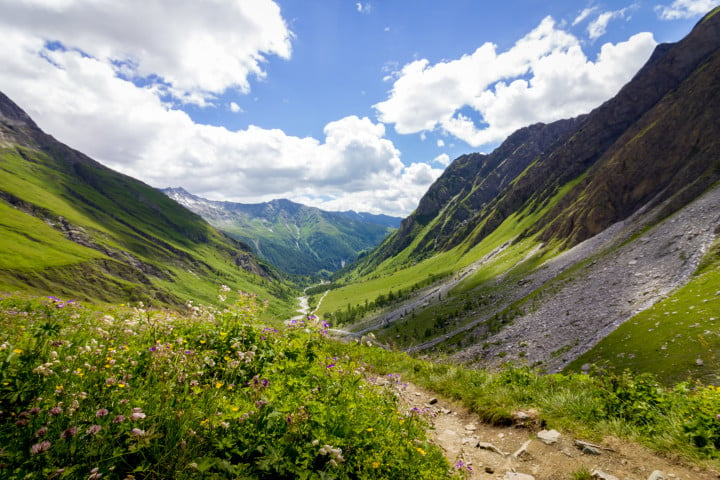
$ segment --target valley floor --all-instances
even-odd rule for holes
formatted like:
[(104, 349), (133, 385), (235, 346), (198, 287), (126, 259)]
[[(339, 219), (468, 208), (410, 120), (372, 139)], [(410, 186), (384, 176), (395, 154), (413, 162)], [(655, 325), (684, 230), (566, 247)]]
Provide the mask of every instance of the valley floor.
[[(433, 442), (441, 447), (451, 464), (465, 471), (469, 479), (538, 480), (567, 480), (585, 469), (589, 474), (597, 470), (605, 473), (607, 477), (592, 477), (623, 480), (648, 480), (655, 471), (663, 472), (664, 476), (656, 479), (691, 480), (704, 480), (717, 479), (720, 473), (683, 464), (679, 461), (659, 456), (638, 445), (614, 438), (607, 438), (600, 442), (588, 441), (598, 447), (599, 455), (583, 453), (574, 440), (589, 441), (585, 439), (575, 439), (563, 433), (556, 443), (547, 445), (538, 438), (539, 426), (533, 424), (533, 412), (529, 411), (525, 427), (495, 427), (483, 424), (479, 418), (465, 408), (435, 395), (411, 383), (398, 383), (398, 391), (402, 404), (409, 410), (415, 409), (428, 417), (433, 429), (430, 433)], [(513, 476), (513, 473), (528, 475), (531, 477)]]

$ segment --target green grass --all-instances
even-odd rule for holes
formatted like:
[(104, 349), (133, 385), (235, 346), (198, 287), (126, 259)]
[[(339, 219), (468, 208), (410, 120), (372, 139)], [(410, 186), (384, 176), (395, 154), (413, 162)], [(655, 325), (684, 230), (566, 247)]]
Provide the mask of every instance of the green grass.
[(97, 258), (105, 257), (100, 252), (80, 245), (65, 238), (60, 232), (41, 220), (25, 214), (11, 207), (4, 203), (0, 202), (0, 243), (3, 247), (0, 251), (0, 270), (26, 270), (39, 269), (77, 263)]
[(399, 478), (438, 479), (460, 477), (460, 472), (453, 472), (439, 447), (428, 442), (424, 415), (401, 409), (394, 392), (399, 382), (377, 382), (365, 363), (347, 356), (337, 357), (321, 325), (297, 323), (272, 329), (257, 321), (263, 306), (254, 295), (220, 292), (233, 298), (226, 308), (196, 306), (179, 312), (110, 306), (100, 308), (54, 298), (6, 297), (0, 301), (0, 477), (11, 479), (80, 478), (207, 479), (368, 479)]

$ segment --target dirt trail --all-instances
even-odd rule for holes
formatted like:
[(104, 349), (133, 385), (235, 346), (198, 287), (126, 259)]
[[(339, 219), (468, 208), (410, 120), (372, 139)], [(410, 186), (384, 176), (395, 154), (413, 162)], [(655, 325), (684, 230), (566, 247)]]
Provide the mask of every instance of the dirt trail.
[[(707, 480), (720, 478), (717, 473), (686, 465), (654, 454), (643, 447), (615, 438), (607, 438), (601, 442), (593, 443), (598, 447), (599, 455), (583, 452), (574, 441), (579, 440), (562, 433), (557, 443), (547, 445), (538, 438), (539, 426), (533, 425), (532, 412), (526, 422), (531, 426), (517, 427), (493, 427), (482, 423), (478, 417), (463, 407), (441, 398), (412, 384), (403, 384), (397, 387), (403, 405), (408, 409), (417, 408), (425, 412), (433, 427), (430, 433), (433, 442), (441, 447), (452, 465), (460, 460), (473, 469), (467, 477), (471, 479), (494, 480), (504, 479), (511, 480), (569, 480), (584, 467), (590, 472), (598, 469), (609, 476), (601, 478), (624, 480), (648, 480), (654, 471), (662, 471), (666, 480)], [(513, 475), (513, 473), (532, 476)]]

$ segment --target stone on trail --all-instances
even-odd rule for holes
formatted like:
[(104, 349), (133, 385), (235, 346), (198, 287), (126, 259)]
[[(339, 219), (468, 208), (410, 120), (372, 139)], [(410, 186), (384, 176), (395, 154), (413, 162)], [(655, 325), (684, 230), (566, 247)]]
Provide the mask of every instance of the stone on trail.
[(648, 480), (670, 480), (670, 477), (665, 474), (664, 472), (657, 470), (656, 470), (652, 472), (648, 478)]
[(543, 430), (538, 432), (537, 436), (539, 440), (548, 445), (554, 444), (558, 442), (561, 436), (559, 432), (553, 429), (551, 430)]
[(531, 475), (527, 474), (520, 473), (514, 472), (507, 472), (503, 478), (503, 480), (535, 480), (535, 477)]
[(479, 448), (491, 451), (496, 453), (502, 456), (506, 456), (509, 454), (507, 454), (494, 445), (490, 443), (484, 442), (480, 442), (477, 444), (477, 448)]
[(618, 477), (612, 475), (604, 472), (600, 470), (594, 470), (591, 474), (591, 478), (595, 480), (619, 480)]

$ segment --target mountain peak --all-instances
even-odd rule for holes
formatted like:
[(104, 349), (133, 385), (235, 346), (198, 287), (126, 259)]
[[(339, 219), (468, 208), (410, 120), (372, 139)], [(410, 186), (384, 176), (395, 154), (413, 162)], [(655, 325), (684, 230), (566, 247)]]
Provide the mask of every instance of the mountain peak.
[(0, 121), (11, 126), (17, 126), (19, 125), (37, 128), (37, 126), (33, 120), (16, 104), (0, 91)]

